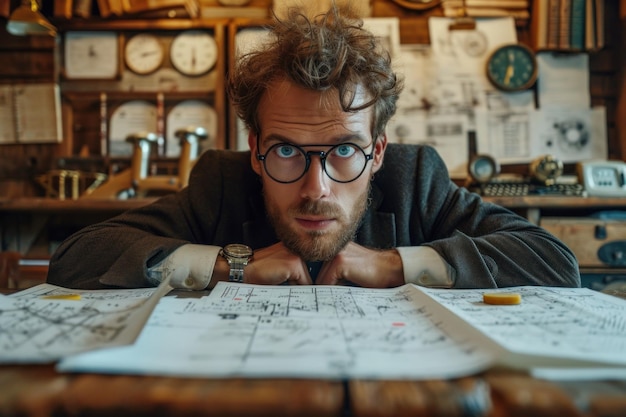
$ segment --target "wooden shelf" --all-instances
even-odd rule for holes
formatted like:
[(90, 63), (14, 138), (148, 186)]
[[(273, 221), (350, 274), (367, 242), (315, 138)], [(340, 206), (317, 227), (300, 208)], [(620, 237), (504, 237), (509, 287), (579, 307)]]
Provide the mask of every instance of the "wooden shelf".
[(165, 30), (181, 30), (209, 28), (219, 24), (225, 26), (230, 19), (207, 19), (203, 18), (175, 19), (125, 19), (121, 18), (113, 19), (94, 19), (73, 19), (70, 21), (60, 21), (55, 23), (60, 32), (71, 31), (97, 31), (101, 30), (112, 31), (142, 31)]
[(125, 200), (113, 199), (89, 199), (63, 200), (48, 198), (20, 198), (18, 199), (0, 199), (0, 212), (14, 212), (49, 213), (54, 212), (58, 213), (63, 212), (122, 212), (134, 208), (146, 205), (156, 200), (156, 198), (129, 199)]
[(531, 208), (556, 209), (562, 208), (565, 209), (583, 209), (606, 208), (622, 208), (626, 209), (626, 197), (583, 197), (561, 196), (517, 196), (515, 197), (483, 197), (483, 200), (509, 208), (518, 208), (522, 209)]

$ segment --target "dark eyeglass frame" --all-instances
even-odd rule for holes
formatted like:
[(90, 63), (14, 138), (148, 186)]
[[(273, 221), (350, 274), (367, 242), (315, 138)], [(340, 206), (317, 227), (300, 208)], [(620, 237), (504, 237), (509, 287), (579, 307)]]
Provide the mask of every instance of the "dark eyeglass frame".
[[(371, 153), (367, 154), (365, 150), (360, 146), (351, 142), (343, 142), (335, 145), (321, 144), (308, 144), (302, 146), (287, 142), (279, 142), (269, 147), (265, 154), (257, 152), (256, 156), (257, 160), (263, 162), (264, 169), (268, 176), (278, 183), (286, 184), (293, 183), (301, 179), (309, 170), (311, 162), (311, 155), (319, 156), (324, 173), (332, 180), (338, 183), (349, 183), (358, 179), (363, 173), (369, 161), (374, 159), (375, 147), (376, 139), (372, 143), (374, 146)], [(274, 178), (268, 170), (266, 166), (266, 157), (272, 150), (280, 146), (285, 146), (285, 145), (293, 147), (303, 154), (306, 162), (305, 167), (301, 175), (294, 179), (289, 181), (284, 181)], [(326, 165), (326, 158), (334, 149), (346, 145), (350, 145), (361, 151), (365, 158), (365, 162), (361, 170), (353, 179), (345, 181), (338, 180), (332, 177), (327, 170)], [(306, 151), (303, 147), (330, 147), (325, 151)], [(257, 137), (257, 151), (259, 148), (259, 142)]]

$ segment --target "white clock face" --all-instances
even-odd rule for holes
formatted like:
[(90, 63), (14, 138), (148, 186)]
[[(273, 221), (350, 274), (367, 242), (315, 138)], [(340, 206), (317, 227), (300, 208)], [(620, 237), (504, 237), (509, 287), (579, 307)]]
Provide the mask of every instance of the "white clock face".
[(117, 33), (113, 32), (85, 32), (77, 31), (75, 32), (66, 32), (64, 40), (64, 65), (65, 77), (73, 79), (104, 79), (115, 78), (119, 73), (119, 42)]
[(161, 66), (164, 56), (163, 47), (156, 36), (149, 34), (139, 34), (134, 36), (126, 43), (125, 54), (125, 61), (129, 69), (139, 74), (147, 74), (155, 71)]
[(201, 75), (213, 68), (217, 60), (218, 52), (218, 47), (213, 37), (208, 33), (201, 31), (192, 30), (183, 32), (175, 37), (170, 48), (170, 57), (172, 64), (177, 70), (186, 75)]

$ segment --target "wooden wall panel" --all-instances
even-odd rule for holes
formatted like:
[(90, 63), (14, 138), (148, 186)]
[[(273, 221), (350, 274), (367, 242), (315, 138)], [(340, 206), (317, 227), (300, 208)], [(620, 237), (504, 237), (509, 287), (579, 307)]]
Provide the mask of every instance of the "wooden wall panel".
[[(34, 145), (0, 145), (0, 197), (5, 196), (35, 195), (41, 191), (33, 179), (35, 175), (52, 168), (55, 160), (61, 156), (77, 155), (85, 145), (90, 154), (97, 154), (99, 147), (99, 125), (97, 100), (86, 100), (78, 107), (85, 111), (77, 111), (73, 120), (64, 120), (65, 136), (69, 138), (76, 136), (76, 140), (67, 140), (60, 144)], [(626, 0), (615, 1), (606, 0), (606, 48), (590, 54), (590, 89), (593, 105), (604, 105), (607, 109), (607, 125), (609, 158), (623, 160), (626, 156), (626, 84), (624, 72), (626, 65)], [(25, 82), (54, 80), (55, 75), (55, 40), (47, 37), (15, 37), (8, 34), (2, 26), (0, 33), (0, 82)], [(429, 43), (428, 17), (442, 15), (440, 7), (422, 11), (412, 11), (402, 8), (390, 0), (372, 0), (372, 15), (380, 17), (400, 16), (400, 38), (402, 43)], [(520, 41), (526, 43), (529, 38), (527, 22), (518, 22), (517, 28)], [(150, 22), (146, 22), (146, 30), (154, 29)], [(63, 97), (64, 105), (68, 105), (68, 97)], [(103, 21), (101, 27), (105, 29), (107, 21)]]

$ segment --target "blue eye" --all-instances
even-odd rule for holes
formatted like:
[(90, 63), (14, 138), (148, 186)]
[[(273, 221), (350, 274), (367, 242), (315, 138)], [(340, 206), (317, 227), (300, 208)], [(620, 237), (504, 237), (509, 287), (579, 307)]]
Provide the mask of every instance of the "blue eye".
[(294, 146), (290, 145), (285, 144), (277, 146), (276, 145), (275, 151), (277, 155), (278, 156), (282, 158), (290, 158), (296, 156), (298, 153), (297, 149)]
[(351, 145), (345, 144), (341, 145), (339, 145), (333, 150), (333, 154), (339, 157), (343, 158), (347, 158), (353, 156), (356, 151), (355, 147)]

